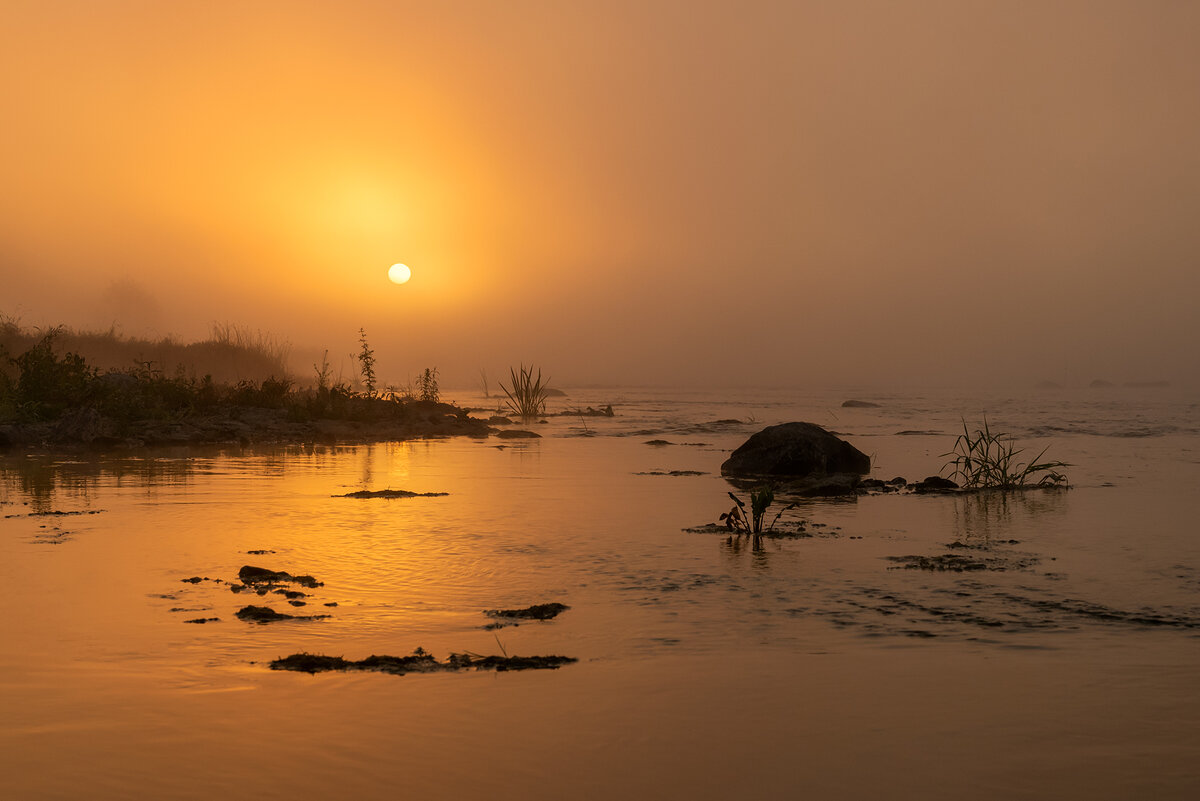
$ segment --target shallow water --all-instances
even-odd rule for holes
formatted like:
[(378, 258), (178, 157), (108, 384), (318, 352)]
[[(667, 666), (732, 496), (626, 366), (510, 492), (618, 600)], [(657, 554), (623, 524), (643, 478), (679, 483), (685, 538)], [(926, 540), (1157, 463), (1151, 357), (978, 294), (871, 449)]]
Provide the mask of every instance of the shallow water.
[[(1200, 412), (1193, 398), (1166, 391), (1047, 392), (1007, 398), (891, 395), (876, 409), (840, 408), (845, 395), (748, 392), (735, 395), (600, 389), (573, 395), (570, 404), (615, 404), (616, 418), (551, 418), (538, 440), (448, 440), (349, 447), (99, 458), (8, 457), (0, 461), (0, 592), (8, 613), (0, 625), (0, 798), (394, 797), (397, 793), (447, 797), (836, 797), (1193, 798), (1200, 789), (1200, 540)], [(685, 529), (715, 520), (730, 504), (718, 469), (727, 452), (765, 424), (803, 418), (836, 430), (873, 458), (876, 477), (918, 479), (938, 471), (959, 427), (986, 411), (990, 424), (1071, 463), (1071, 490), (973, 496), (887, 496), (805, 501), (796, 512), (817, 536), (752, 544)], [(419, 646), (433, 653), (565, 654), (581, 660), (557, 671), (410, 675), (273, 673), (265, 662), (301, 650), (359, 659), (373, 653), (404, 655)], [(228, 590), (242, 564), (312, 574), (324, 583), (300, 609), (268, 595), (276, 610), (331, 618), (258, 625), (238, 621), (233, 612), (260, 599)], [(483, 611), (552, 601), (572, 607), (553, 621), (487, 631)], [(909, 569), (888, 557), (933, 556), (962, 554), (995, 569), (951, 573)], [(386, 500), (330, 497), (360, 488), (449, 492), (445, 497)], [(638, 475), (671, 470), (701, 471), (701, 476)]]

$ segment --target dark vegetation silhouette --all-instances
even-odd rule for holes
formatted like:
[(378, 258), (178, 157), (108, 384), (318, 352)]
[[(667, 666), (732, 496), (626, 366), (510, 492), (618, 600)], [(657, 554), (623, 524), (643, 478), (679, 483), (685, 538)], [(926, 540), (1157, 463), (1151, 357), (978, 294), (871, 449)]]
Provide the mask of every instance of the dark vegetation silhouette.
[[(99, 334), (76, 332), (61, 326), (43, 330), (22, 328), (14, 320), (0, 320), (0, 425), (53, 423), (85, 415), (104, 421), (108, 439), (136, 436), (137, 423), (222, 417), (254, 422), (251, 410), (274, 410), (270, 420), (297, 423), (323, 420), (373, 422), (445, 423), (448, 417), (467, 425), (466, 411), (441, 403), (437, 368), (425, 368), (415, 387), (377, 391), (373, 352), (360, 329), (362, 389), (333, 380), (326, 350), (321, 365), (314, 365), (315, 379), (312, 386), (300, 387), (284, 366), (289, 347), (261, 334), (256, 336), (230, 326), (216, 326), (209, 341), (185, 344), (169, 339), (155, 341), (121, 337), (113, 331)], [(57, 439), (70, 440), (69, 425), (56, 428)]]
[(1063, 487), (1068, 484), (1067, 476), (1058, 470), (1071, 465), (1061, 461), (1041, 461), (1048, 449), (1044, 449), (1030, 461), (1022, 461), (1018, 458), (1025, 450), (1016, 446), (1015, 440), (1007, 433), (993, 433), (985, 416), (982, 425), (972, 433), (963, 419), (963, 433), (956, 438), (953, 450), (942, 455), (950, 459), (942, 469), (952, 468), (950, 477), (962, 487), (972, 489), (1018, 489), (1033, 486)]

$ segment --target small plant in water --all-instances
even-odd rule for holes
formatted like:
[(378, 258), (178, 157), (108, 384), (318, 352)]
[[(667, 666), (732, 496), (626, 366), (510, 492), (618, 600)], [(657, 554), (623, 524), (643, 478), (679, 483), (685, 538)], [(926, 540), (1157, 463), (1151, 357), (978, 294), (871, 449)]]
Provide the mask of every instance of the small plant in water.
[(950, 477), (964, 488), (993, 488), (1010, 489), (1034, 486), (1067, 486), (1067, 477), (1057, 470), (1071, 465), (1060, 461), (1041, 461), (1047, 449), (1043, 449), (1035, 458), (1027, 463), (1016, 460), (1023, 451), (1007, 433), (992, 433), (985, 416), (982, 426), (972, 434), (963, 419), (963, 433), (956, 438), (953, 450), (942, 455), (951, 459), (942, 469), (953, 468)]
[(505, 386), (503, 382), (498, 382), (507, 397), (506, 406), (525, 421), (538, 416), (544, 412), (548, 391), (547, 392), (548, 379), (544, 380), (539, 368), (535, 379), (533, 373), (534, 369), (532, 365), (527, 368), (522, 364), (519, 369), (510, 367), (510, 376), (511, 386)]
[(736, 504), (728, 513), (722, 514), (719, 519), (725, 522), (726, 527), (738, 533), (758, 535), (772, 532), (783, 513), (795, 507), (795, 503), (790, 504), (779, 511), (765, 531), (763, 529), (763, 520), (768, 509), (774, 501), (774, 489), (769, 485), (763, 485), (750, 492), (750, 513), (747, 517), (747, 504), (730, 491), (728, 495)]

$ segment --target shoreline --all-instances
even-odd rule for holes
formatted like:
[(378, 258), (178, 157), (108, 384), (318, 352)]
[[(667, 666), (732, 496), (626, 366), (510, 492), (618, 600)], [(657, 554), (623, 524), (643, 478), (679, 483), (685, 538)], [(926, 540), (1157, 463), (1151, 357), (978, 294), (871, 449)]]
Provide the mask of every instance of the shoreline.
[(53, 421), (0, 423), (0, 455), (44, 453), (114, 453), (181, 446), (322, 445), (357, 444), (459, 436), (486, 438), (497, 430), (485, 420), (470, 416), (467, 410), (449, 404), (419, 401), (403, 406), (403, 414), (375, 419), (289, 419), (288, 410), (251, 407), (228, 407), (212, 414), (192, 414), (172, 419), (116, 420), (84, 407)]

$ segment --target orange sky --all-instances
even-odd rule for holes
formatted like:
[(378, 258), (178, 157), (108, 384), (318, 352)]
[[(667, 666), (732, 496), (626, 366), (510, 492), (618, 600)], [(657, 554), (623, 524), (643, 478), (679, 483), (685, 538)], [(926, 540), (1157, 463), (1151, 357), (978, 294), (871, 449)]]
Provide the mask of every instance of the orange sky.
[[(368, 328), (384, 375), (396, 381), (436, 364), (449, 384), (470, 385), (481, 366), (496, 376), (513, 363), (535, 361), (561, 382), (917, 385), (998, 378), (1019, 383), (1195, 379), (1200, 340), (1200, 146), (1200, 6), (1182, 2), (512, 2), (7, 2), (0, 9), (1, 176), (0, 311), (23, 320), (202, 337), (214, 320), (272, 331), (305, 348), (350, 354), (360, 326)], [(396, 260), (410, 264), (415, 278), (403, 288), (388, 284), (385, 270)]]

